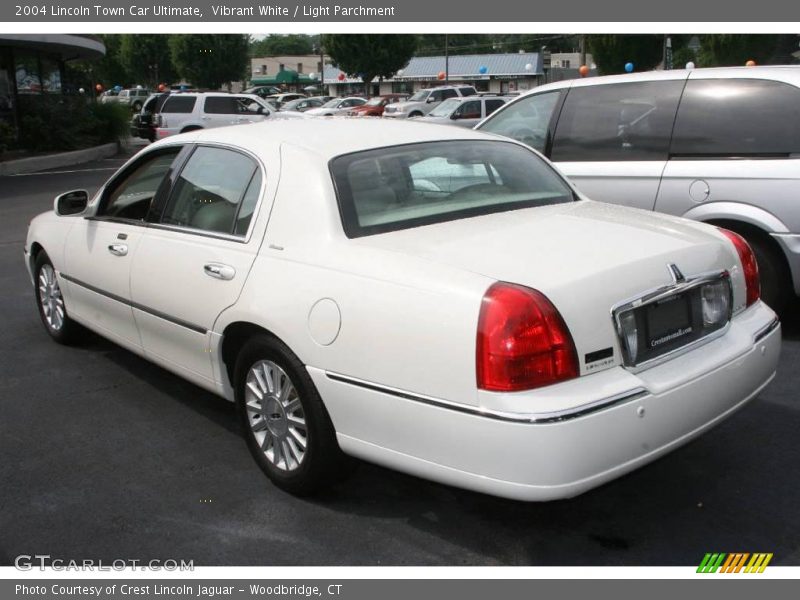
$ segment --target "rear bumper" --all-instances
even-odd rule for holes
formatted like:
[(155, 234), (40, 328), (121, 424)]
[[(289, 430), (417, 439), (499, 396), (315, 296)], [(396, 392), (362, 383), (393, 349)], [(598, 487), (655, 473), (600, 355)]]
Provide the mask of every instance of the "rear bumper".
[[(678, 358), (634, 375), (620, 367), (568, 382), (574, 409), (555, 419), (535, 421), (530, 413), (512, 413), (489, 410), (483, 415), (480, 407), (457, 408), (422, 402), (412, 394), (397, 394), (342, 381), (321, 370), (309, 368), (333, 421), (343, 451), (395, 469), (456, 486), (517, 500), (551, 500), (575, 496), (635, 469), (671, 451), (713, 427), (754, 398), (774, 378), (781, 342), (781, 333), (773, 312), (761, 302), (737, 316), (724, 336)], [(627, 388), (631, 394), (605, 395), (614, 382)]]

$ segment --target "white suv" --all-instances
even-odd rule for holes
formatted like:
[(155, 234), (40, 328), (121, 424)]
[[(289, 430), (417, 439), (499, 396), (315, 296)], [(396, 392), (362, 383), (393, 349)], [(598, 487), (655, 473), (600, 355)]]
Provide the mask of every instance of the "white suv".
[[(275, 118), (278, 112), (256, 94), (231, 94), (219, 92), (217, 93), (180, 93), (171, 95), (164, 103), (156, 120), (155, 136), (157, 140), (176, 134), (195, 130), (247, 123), (259, 122), (271, 117)], [(301, 113), (281, 113), (280, 118), (305, 118)]]
[(417, 92), (404, 102), (400, 102), (387, 106), (384, 111), (383, 117), (392, 118), (407, 118), (420, 117), (426, 115), (445, 100), (451, 98), (476, 95), (477, 92), (473, 86), (448, 86), (421, 90)]
[(779, 66), (678, 70), (572, 80), (542, 86), (506, 105), (478, 125), (477, 129), (513, 137), (542, 152), (588, 196), (595, 199), (694, 219), (731, 229), (746, 238), (755, 252), (761, 277), (762, 298), (779, 312), (800, 289), (800, 67)]

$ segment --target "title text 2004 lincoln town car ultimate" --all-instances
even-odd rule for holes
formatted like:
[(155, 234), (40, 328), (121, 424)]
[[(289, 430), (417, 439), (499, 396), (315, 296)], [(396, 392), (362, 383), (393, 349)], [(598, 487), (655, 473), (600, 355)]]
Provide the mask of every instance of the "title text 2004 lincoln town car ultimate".
[(213, 129), (175, 136), (147, 147), (115, 174), (91, 200), (80, 190), (58, 196), (54, 210), (33, 219), (24, 249), (42, 321), (55, 341), (70, 342), (83, 325), (201, 386), (237, 403), (249, 446), (259, 466), (281, 488), (303, 495), (338, 480), (352, 456), (445, 483), (515, 499), (546, 500), (573, 496), (637, 468), (706, 431), (749, 401), (773, 378), (780, 348), (780, 325), (773, 311), (759, 299), (758, 268), (749, 246), (737, 235), (708, 225), (587, 200), (542, 157), (518, 142), (479, 132), (408, 122), (309, 119)]

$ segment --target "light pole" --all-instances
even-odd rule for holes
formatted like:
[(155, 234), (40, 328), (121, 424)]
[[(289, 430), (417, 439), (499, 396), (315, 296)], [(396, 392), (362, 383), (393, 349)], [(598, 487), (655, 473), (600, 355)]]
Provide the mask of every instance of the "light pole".
[(445, 34), (445, 82), (449, 82), (449, 51), (448, 34)]

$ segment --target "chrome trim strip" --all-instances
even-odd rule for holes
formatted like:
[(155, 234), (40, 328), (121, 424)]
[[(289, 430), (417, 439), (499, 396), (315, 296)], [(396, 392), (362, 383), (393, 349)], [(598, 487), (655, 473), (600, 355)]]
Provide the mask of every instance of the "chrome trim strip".
[[(633, 298), (619, 302), (611, 308), (612, 322), (623, 359), (624, 368), (630, 372), (637, 373), (665, 362), (675, 357), (693, 350), (722, 336), (728, 331), (733, 315), (733, 286), (730, 280), (730, 273), (726, 270), (702, 273), (675, 283), (646, 291)], [(629, 310), (653, 303), (669, 297), (721, 279), (727, 279), (729, 283), (729, 309), (728, 320), (724, 326), (694, 341), (653, 358), (633, 365), (630, 364), (625, 350), (624, 337), (620, 320), (620, 314)], [(668, 269), (675, 280), (675, 275), (668, 264)]]
[(326, 376), (331, 380), (420, 403), (481, 417), (508, 422), (531, 424), (552, 424), (581, 417), (617, 405), (645, 397), (650, 395), (646, 389), (641, 387), (635, 388), (622, 393), (565, 410), (539, 413), (518, 413), (494, 410), (454, 403), (449, 401), (428, 396), (417, 394), (326, 371)]
[(780, 327), (780, 321), (778, 317), (775, 317), (769, 324), (754, 334), (754, 343), (757, 343), (763, 339), (768, 335), (775, 330)]
[(84, 288), (88, 290), (151, 315), (203, 335), (207, 334), (208, 330), (202, 327), (171, 316), (156, 310), (131, 301), (115, 294), (108, 292), (79, 280), (63, 273), (59, 273), (59, 276), (69, 282)]

